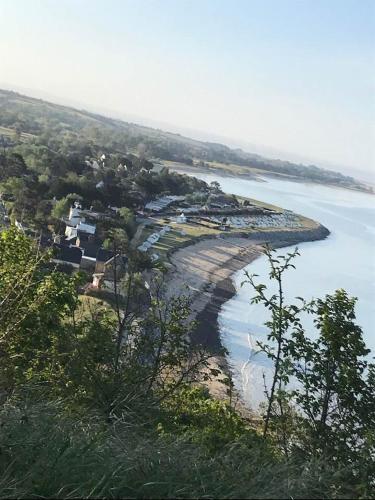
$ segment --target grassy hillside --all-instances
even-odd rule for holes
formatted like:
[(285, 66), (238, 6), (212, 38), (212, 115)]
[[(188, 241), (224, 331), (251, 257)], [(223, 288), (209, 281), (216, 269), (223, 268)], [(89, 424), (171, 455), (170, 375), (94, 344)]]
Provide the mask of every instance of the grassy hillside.
[(328, 170), (322, 169), (312, 165), (306, 166), (285, 161), (268, 159), (220, 144), (195, 140), (176, 134), (119, 120), (21, 95), (10, 91), (0, 90), (0, 146), (9, 147), (20, 141), (28, 141), (49, 147), (52, 151), (69, 152), (91, 148), (91, 152), (125, 153), (140, 151), (150, 157), (193, 165), (194, 164), (204, 168), (209, 166), (209, 162), (216, 162), (229, 172), (236, 173), (259, 173), (285, 176), (300, 180), (304, 180), (366, 190), (366, 186), (350, 177)]

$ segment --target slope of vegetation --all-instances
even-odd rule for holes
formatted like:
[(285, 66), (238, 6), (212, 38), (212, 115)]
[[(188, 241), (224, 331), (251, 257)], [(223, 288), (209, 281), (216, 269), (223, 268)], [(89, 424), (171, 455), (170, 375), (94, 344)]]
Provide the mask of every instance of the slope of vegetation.
[(94, 151), (109, 152), (123, 154), (140, 150), (149, 157), (175, 161), (190, 165), (194, 162), (205, 166), (207, 161), (227, 165), (228, 170), (232, 164), (245, 170), (287, 175), (294, 178), (366, 190), (365, 186), (348, 176), (312, 165), (306, 166), (285, 161), (268, 159), (220, 144), (193, 140), (182, 136), (105, 117), (92, 113), (54, 104), (20, 95), (14, 92), (0, 90), (0, 127), (0, 135), (4, 146), (16, 144), (21, 140), (45, 149), (47, 155), (55, 152), (84, 155), (89, 154), (94, 155)]
[[(164, 301), (162, 274), (147, 287), (148, 302), (145, 308), (138, 307), (145, 301), (145, 285), (135, 262), (129, 261), (127, 274), (119, 284), (120, 293), (114, 307), (92, 307), (78, 296), (80, 275), (68, 276), (48, 267), (49, 257), (31, 239), (14, 227), (0, 234), (0, 340), (1, 344), (0, 411), (0, 498), (36, 497), (51, 498), (197, 498), (372, 498), (375, 492), (374, 447), (375, 440), (374, 409), (374, 367), (366, 361), (367, 350), (362, 339), (361, 330), (355, 323), (354, 302), (343, 290), (315, 302), (290, 305), (283, 302), (283, 293), (268, 298), (265, 287), (254, 282), (255, 277), (247, 276), (255, 289), (255, 301), (264, 301), (270, 311), (269, 342), (261, 347), (275, 364), (274, 381), (268, 392), (262, 418), (242, 418), (234, 408), (231, 377), (209, 368), (211, 353), (189, 342), (189, 334), (194, 325), (188, 322), (189, 302), (183, 296)], [(218, 378), (228, 391), (228, 400), (213, 400), (201, 384), (207, 377)], [(270, 252), (271, 276), (281, 283), (283, 271), (290, 266), (294, 255), (278, 257)], [(299, 316), (304, 309), (314, 316), (319, 334), (314, 342), (306, 337)], [(286, 384), (290, 377), (297, 377), (301, 386), (291, 392)]]

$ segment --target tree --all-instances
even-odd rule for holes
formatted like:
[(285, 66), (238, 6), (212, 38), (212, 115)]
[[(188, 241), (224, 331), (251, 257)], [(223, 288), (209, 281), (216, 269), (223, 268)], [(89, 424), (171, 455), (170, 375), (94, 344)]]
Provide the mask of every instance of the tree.
[(121, 207), (119, 211), (119, 214), (126, 227), (126, 231), (129, 237), (131, 237), (134, 235), (136, 226), (134, 214), (132, 210), (126, 207)]
[(262, 303), (271, 311), (271, 319), (265, 323), (269, 330), (267, 338), (271, 345), (258, 342), (259, 346), (274, 363), (274, 371), (270, 391), (265, 387), (265, 394), (267, 398), (267, 408), (264, 423), (263, 436), (266, 437), (268, 432), (269, 426), (276, 401), (282, 412), (283, 404), (281, 398), (282, 392), (282, 388), (288, 380), (284, 370), (284, 362), (285, 346), (287, 343), (287, 339), (286, 335), (291, 325), (298, 327), (299, 323), (298, 315), (302, 309), (292, 305), (286, 305), (284, 296), (282, 279), (283, 275), (287, 269), (296, 267), (291, 262), (293, 258), (299, 254), (297, 248), (292, 253), (288, 253), (286, 257), (281, 255), (274, 257), (274, 250), (267, 245), (264, 250), (270, 264), (269, 278), (277, 282), (277, 292), (270, 296), (266, 296), (267, 287), (262, 284), (256, 284), (254, 279), (258, 276), (245, 271), (246, 280), (241, 284), (249, 283), (256, 292), (255, 296), (251, 299), (251, 303)]
[[(246, 283), (250, 283), (256, 293), (251, 302), (262, 303), (270, 310), (271, 318), (266, 324), (269, 329), (268, 340), (270, 344), (258, 343), (259, 347), (273, 361), (274, 371), (270, 390), (266, 389), (267, 400), (263, 436), (267, 436), (272, 429), (272, 437), (281, 443), (281, 447), (286, 455), (324, 459), (343, 466), (350, 464), (350, 480), (355, 484), (361, 484), (362, 491), (369, 491), (375, 479), (374, 457), (375, 453), (375, 420), (373, 416), (375, 407), (375, 368), (366, 358), (370, 352), (363, 341), (361, 328), (355, 323), (355, 298), (350, 298), (344, 290), (338, 290), (332, 295), (308, 302), (298, 296), (301, 306), (285, 304), (282, 279), (285, 270), (294, 266), (290, 261), (298, 254), (297, 250), (284, 256), (274, 257), (274, 250), (265, 249), (270, 265), (270, 278), (276, 281), (278, 291), (270, 296), (266, 295), (266, 285), (255, 283), (255, 275), (247, 275)], [(302, 311), (313, 315), (317, 333), (316, 339), (312, 339), (307, 335), (300, 318)]]
[(57, 201), (56, 202), (51, 211), (51, 216), (57, 219), (61, 219), (63, 217), (68, 215), (69, 207), (70, 209), (71, 201), (67, 198), (69, 197), (64, 197)]
[(343, 461), (352, 460), (354, 456), (361, 455), (368, 442), (369, 435), (374, 437), (375, 425), (372, 413), (375, 401), (375, 387), (366, 357), (371, 352), (366, 347), (362, 337), (362, 330), (355, 322), (355, 298), (349, 298), (345, 290), (338, 290), (332, 295), (328, 295), (323, 299), (316, 300), (312, 305), (310, 311), (316, 316), (314, 321), (319, 333), (317, 340), (312, 340), (298, 332), (293, 333), (287, 347), (287, 354), (290, 359), (290, 375), (296, 378), (299, 383), (293, 394), (293, 399), (304, 414), (303, 424), (307, 434), (304, 449), (308, 446), (311, 452), (331, 455)]
[(114, 254), (124, 253), (127, 251), (128, 247), (129, 240), (127, 234), (124, 229), (119, 228), (115, 228), (108, 231), (108, 236), (103, 243), (103, 247), (107, 249), (112, 250)]
[(9, 177), (21, 177), (27, 173), (27, 167), (21, 154), (14, 153), (6, 154), (0, 154), (0, 180), (5, 180)]
[(34, 377), (49, 373), (54, 362), (58, 360), (58, 346), (64, 341), (62, 318), (73, 309), (77, 298), (75, 290), (76, 279), (57, 272), (46, 273), (45, 268), (50, 256), (40, 251), (36, 243), (15, 228), (0, 233), (0, 334), (2, 389), (9, 392), (16, 384), (24, 382)]
[(221, 187), (219, 182), (215, 181), (211, 181), (213, 182), (210, 182), (210, 188), (213, 193), (217, 194), (222, 193)]

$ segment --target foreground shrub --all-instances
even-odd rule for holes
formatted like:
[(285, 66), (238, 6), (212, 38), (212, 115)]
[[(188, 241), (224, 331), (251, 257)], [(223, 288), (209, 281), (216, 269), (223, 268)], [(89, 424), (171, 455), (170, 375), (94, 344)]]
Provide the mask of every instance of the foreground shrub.
[(259, 446), (250, 448), (246, 440), (240, 439), (227, 444), (213, 455), (209, 455), (206, 450), (182, 435), (173, 434), (161, 436), (140, 421), (137, 425), (125, 416), (111, 426), (104, 425), (102, 419), (93, 415), (79, 421), (63, 416), (63, 402), (45, 402), (30, 404), (24, 401), (9, 401), (0, 413), (0, 498), (38, 497), (69, 498), (83, 497), (88, 498), (193, 498), (197, 497), (234, 498), (348, 498), (362, 495), (358, 488), (346, 484), (345, 480), (348, 470), (332, 470), (329, 463), (317, 462), (296, 463), (278, 460)]

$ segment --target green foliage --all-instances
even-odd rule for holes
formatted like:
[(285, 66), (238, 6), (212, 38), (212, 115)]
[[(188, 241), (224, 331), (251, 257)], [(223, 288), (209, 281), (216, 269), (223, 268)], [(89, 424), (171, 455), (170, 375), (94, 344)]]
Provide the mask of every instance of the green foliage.
[(265, 246), (264, 252), (267, 257), (270, 264), (269, 278), (277, 283), (277, 292), (270, 296), (266, 296), (266, 286), (262, 284), (256, 284), (255, 279), (258, 275), (251, 275), (245, 271), (246, 280), (242, 284), (248, 283), (252, 286), (256, 293), (251, 302), (256, 304), (262, 303), (270, 310), (271, 319), (265, 323), (269, 331), (267, 338), (271, 345), (258, 342), (259, 346), (274, 363), (274, 371), (270, 391), (266, 390), (266, 395), (268, 403), (265, 417), (264, 430), (263, 435), (266, 437), (269, 425), (276, 402), (281, 409), (282, 407), (281, 396), (284, 397), (283, 391), (283, 387), (288, 380), (284, 368), (287, 362), (285, 359), (285, 351), (288, 340), (286, 334), (291, 326), (296, 329), (301, 329), (298, 315), (302, 309), (294, 305), (289, 306), (285, 304), (284, 294), (282, 284), (282, 277), (287, 269), (296, 267), (291, 262), (298, 254), (297, 250), (284, 256), (273, 257), (273, 251), (269, 246)]
[(191, 194), (188, 194), (186, 197), (186, 202), (192, 204), (197, 204), (195, 203), (202, 204), (203, 204), (208, 201), (207, 200), (208, 196), (209, 196), (208, 193), (202, 192), (195, 192)]
[(164, 417), (157, 427), (162, 434), (183, 434), (188, 438), (206, 448), (212, 453), (221, 451), (224, 446), (240, 438), (244, 440), (253, 441), (260, 447), (264, 446), (259, 436), (252, 430), (248, 426), (235, 410), (227, 403), (210, 397), (207, 390), (199, 386), (184, 385), (181, 390), (175, 393), (163, 403)]
[(316, 461), (292, 462), (277, 461), (264, 446), (249, 446), (248, 441), (239, 440), (226, 445), (211, 457), (194, 442), (179, 435), (158, 435), (148, 427), (143, 419), (135, 422), (131, 412), (127, 412), (112, 426), (105, 425), (101, 419), (89, 412), (79, 419), (66, 415), (64, 401), (47, 403), (12, 397), (2, 408), (0, 414), (1, 429), (0, 434), (0, 498), (7, 498), (180, 498), (363, 498), (363, 493), (344, 481), (349, 468), (334, 469), (329, 463)]
[(135, 219), (133, 211), (126, 207), (123, 207), (119, 209), (119, 214), (125, 225), (126, 231), (129, 237), (131, 237), (135, 234), (136, 226)]
[(53, 363), (58, 362), (59, 346), (63, 341), (62, 319), (74, 308), (76, 300), (75, 289), (75, 280), (63, 274), (55, 272), (45, 274), (43, 266), (48, 261), (48, 255), (41, 254), (34, 243), (22, 233), (15, 228), (0, 233), (0, 298), (1, 302), (0, 319), (1, 365), (2, 378), (1, 383), (4, 391), (8, 391), (16, 384), (29, 380), (35, 376), (42, 377), (49, 371)]
[(51, 214), (53, 218), (59, 219), (63, 217), (68, 215), (69, 210), (71, 203), (70, 199), (68, 197), (64, 197), (56, 202), (53, 207), (51, 211)]
[[(13, 227), (0, 235), (0, 345), (1, 349), (0, 464), (0, 497), (45, 497), (228, 498), (371, 498), (374, 494), (374, 394), (375, 368), (366, 361), (367, 350), (355, 321), (354, 301), (342, 290), (322, 299), (296, 306), (285, 303), (282, 286), (282, 273), (290, 266), (295, 253), (275, 258), (270, 250), (271, 275), (279, 285), (279, 292), (268, 298), (266, 287), (255, 283), (253, 275), (247, 277), (256, 289), (255, 301), (264, 302), (271, 312), (269, 343), (260, 346), (276, 364), (273, 397), (268, 399), (268, 431), (261, 436), (255, 422), (244, 420), (229, 404), (213, 399), (199, 384), (209, 373), (209, 354), (188, 340), (194, 324), (189, 321), (190, 303), (186, 297), (165, 298), (162, 276), (155, 272), (153, 280), (147, 285), (131, 259), (125, 275), (115, 279), (117, 292), (111, 308), (97, 302), (80, 299), (77, 292), (81, 276), (69, 277), (49, 267), (50, 254), (42, 253), (34, 241)], [(318, 335), (316, 339), (306, 337), (299, 315), (303, 310), (314, 314)], [(290, 388), (287, 383), (295, 379), (299, 383)]]
[[(285, 161), (268, 159), (220, 144), (199, 141), (157, 130), (53, 104), (23, 96), (13, 92), (0, 90), (0, 104), (1, 108), (0, 125), (13, 131), (14, 140), (10, 143), (16, 152), (22, 155), (28, 167), (38, 174), (46, 173), (46, 167), (55, 175), (63, 177), (67, 171), (76, 172), (79, 176), (87, 170), (84, 161), (85, 157), (98, 158), (104, 153), (113, 153), (113, 160), (107, 158), (103, 170), (117, 168), (121, 165), (119, 172), (123, 178), (142, 169), (146, 175), (152, 167), (152, 163), (146, 158), (158, 158), (180, 162), (190, 165), (194, 163), (204, 168), (211, 162), (241, 166), (321, 182), (334, 183), (342, 186), (355, 187), (365, 190), (367, 188), (350, 177), (311, 165), (306, 166)], [(149, 193), (154, 192), (157, 183), (148, 184)], [(136, 162), (129, 151), (137, 151)], [(57, 197), (65, 196), (66, 193), (58, 193)], [(127, 203), (122, 203), (117, 206), (122, 206)]]
[(105, 239), (102, 246), (106, 249), (111, 250), (115, 253), (121, 252), (125, 252), (127, 250), (129, 241), (127, 234), (125, 230), (120, 228), (113, 228), (108, 233), (108, 238)]
[(301, 422), (306, 434), (303, 438), (304, 452), (328, 455), (339, 461), (352, 463), (354, 472), (360, 475), (375, 477), (375, 469), (373, 465), (375, 428), (373, 413), (375, 405), (375, 385), (371, 377), (372, 369), (365, 357), (371, 352), (365, 346), (362, 336), (362, 330), (355, 322), (354, 308), (356, 300), (349, 297), (344, 290), (337, 290), (334, 294), (318, 300), (312, 304), (312, 312), (316, 315), (315, 322), (319, 334), (316, 340), (312, 340), (298, 332), (294, 332), (287, 346), (290, 365), (289, 374), (298, 380), (299, 384), (293, 394), (293, 400), (306, 417)]
[[(268, 344), (258, 343), (260, 347), (273, 362), (274, 370), (271, 389), (266, 391), (267, 401), (263, 436), (270, 430), (286, 456), (324, 457), (332, 463), (344, 465), (350, 464), (351, 469), (347, 481), (359, 486), (366, 492), (373, 487), (375, 479), (374, 459), (375, 455), (375, 421), (373, 414), (375, 403), (374, 365), (370, 365), (366, 357), (370, 352), (363, 341), (361, 328), (355, 323), (355, 299), (349, 297), (344, 290), (338, 290), (332, 295), (307, 303), (301, 297), (299, 306), (285, 304), (282, 279), (285, 270), (294, 266), (290, 261), (297, 255), (297, 251), (287, 255), (274, 257), (274, 251), (266, 248), (265, 252), (269, 259), (271, 279), (277, 282), (278, 292), (268, 297), (266, 285), (255, 283), (255, 275), (246, 275), (256, 294), (251, 301), (264, 304), (271, 311), (271, 319), (265, 324), (269, 329)], [(313, 315), (318, 337), (312, 339), (306, 334), (300, 318), (302, 311)]]

